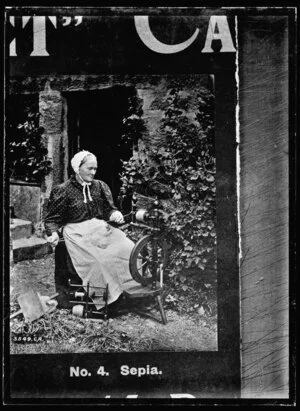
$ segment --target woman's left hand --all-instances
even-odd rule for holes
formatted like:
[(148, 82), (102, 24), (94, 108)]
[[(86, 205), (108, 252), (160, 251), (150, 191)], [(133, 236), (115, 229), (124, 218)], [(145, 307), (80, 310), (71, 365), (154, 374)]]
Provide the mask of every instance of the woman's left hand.
[(109, 221), (114, 222), (116, 222), (118, 224), (123, 224), (124, 222), (124, 218), (121, 212), (117, 210), (113, 212), (110, 217)]

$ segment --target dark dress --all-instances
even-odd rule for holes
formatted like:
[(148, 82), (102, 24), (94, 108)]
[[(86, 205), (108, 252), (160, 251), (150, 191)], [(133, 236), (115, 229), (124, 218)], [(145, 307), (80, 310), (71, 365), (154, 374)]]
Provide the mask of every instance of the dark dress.
[(108, 220), (112, 212), (116, 210), (111, 192), (107, 184), (100, 180), (93, 180), (89, 188), (91, 195), (93, 201), (90, 201), (87, 195), (87, 203), (84, 203), (83, 188), (81, 184), (77, 181), (75, 176), (73, 176), (64, 183), (53, 188), (49, 199), (46, 216), (44, 220), (44, 224), (47, 236), (50, 236), (53, 232), (58, 231), (65, 225), (69, 223), (76, 223), (88, 220), (94, 218)]
[(96, 218), (102, 220), (108, 220), (112, 212), (117, 209), (114, 204), (111, 192), (107, 184), (100, 180), (94, 180), (89, 187), (92, 201), (86, 196), (86, 203), (84, 202), (83, 187), (76, 179), (73, 175), (68, 181), (53, 188), (49, 200), (47, 212), (44, 222), (46, 233), (49, 237), (53, 232), (57, 231), (60, 236), (60, 240), (55, 250), (55, 281), (56, 289), (59, 294), (58, 301), (59, 306), (65, 308), (69, 307), (68, 300), (68, 278), (72, 283), (81, 284), (82, 280), (76, 271), (62, 236), (63, 227), (67, 224), (72, 223), (78, 223)]

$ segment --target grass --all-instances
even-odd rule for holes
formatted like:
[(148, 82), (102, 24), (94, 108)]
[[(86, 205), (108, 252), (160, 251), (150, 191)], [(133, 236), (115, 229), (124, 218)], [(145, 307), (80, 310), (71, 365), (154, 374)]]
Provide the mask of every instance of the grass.
[[(181, 283), (166, 285), (165, 296), (165, 307), (168, 323), (164, 325), (152, 319), (148, 319), (132, 311), (127, 314), (106, 322), (75, 317), (70, 310), (56, 309), (53, 313), (46, 315), (30, 324), (26, 323), (22, 315), (10, 321), (11, 336), (10, 349), (11, 354), (65, 353), (112, 352), (142, 352), (165, 351), (205, 351), (216, 350), (217, 332), (216, 300), (215, 287), (207, 288), (207, 284), (212, 283), (212, 278), (208, 274), (208, 278), (204, 278), (201, 287), (197, 287), (191, 281), (183, 292)], [(42, 259), (21, 262), (14, 265), (11, 271), (11, 312), (20, 309), (16, 298), (19, 294), (32, 288), (44, 295), (50, 295), (55, 292), (54, 277), (54, 263), (53, 254)], [(38, 342), (22, 341), (27, 336), (36, 337)], [(160, 315), (156, 308), (151, 312), (159, 320)], [(13, 341), (19, 337), (21, 341)]]
[[(72, 352), (114, 352), (165, 351), (167, 347), (154, 338), (146, 337), (130, 336), (126, 332), (115, 330), (111, 324), (111, 320), (106, 321), (76, 318), (67, 310), (56, 310), (54, 313), (46, 315), (32, 323), (27, 323), (22, 319), (15, 319), (11, 321), (11, 354), (27, 353)], [(27, 337), (38, 342), (28, 342)], [(17, 341), (19, 336), (19, 343), (13, 341), (16, 339)]]

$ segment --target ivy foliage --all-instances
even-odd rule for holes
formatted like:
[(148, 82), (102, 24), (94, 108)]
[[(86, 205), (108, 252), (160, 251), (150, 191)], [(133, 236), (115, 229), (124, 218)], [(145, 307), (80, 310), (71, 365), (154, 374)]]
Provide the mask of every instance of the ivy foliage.
[(25, 120), (21, 123), (15, 124), (11, 122), (8, 126), (8, 159), (10, 178), (26, 181), (41, 183), (46, 175), (52, 170), (51, 163), (47, 158), (48, 151), (42, 135), (43, 135), (44, 129), (39, 126), (39, 113), (27, 111)]
[(186, 109), (187, 101), (179, 87), (175, 87), (170, 89), (166, 98), (166, 105), (159, 129), (161, 146), (150, 146), (137, 153), (128, 161), (123, 163), (123, 171), (121, 176), (123, 193), (130, 194), (134, 192), (148, 196), (155, 196), (161, 200), (167, 213), (166, 222), (168, 229), (168, 237), (172, 242), (173, 254), (175, 258), (171, 259), (170, 276), (181, 273), (187, 270), (216, 270), (216, 207), (215, 203), (216, 189), (215, 181), (216, 167), (214, 144), (214, 99), (212, 93), (206, 89), (200, 88), (197, 98), (197, 109), (192, 122)]
[(144, 122), (142, 118), (143, 113), (142, 104), (142, 99), (138, 98), (137, 92), (134, 87), (127, 99), (127, 103), (123, 119), (121, 130), (121, 143), (135, 147), (136, 147), (139, 138), (147, 131)]

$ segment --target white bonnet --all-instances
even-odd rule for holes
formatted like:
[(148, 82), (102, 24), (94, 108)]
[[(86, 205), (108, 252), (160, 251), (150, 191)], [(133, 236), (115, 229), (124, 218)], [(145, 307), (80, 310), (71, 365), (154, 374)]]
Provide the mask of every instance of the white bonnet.
[(84, 160), (87, 156), (92, 156), (97, 162), (96, 156), (90, 152), (85, 150), (83, 150), (75, 154), (71, 161), (71, 165), (75, 173), (78, 174), (79, 170), (79, 168), (82, 164)]

